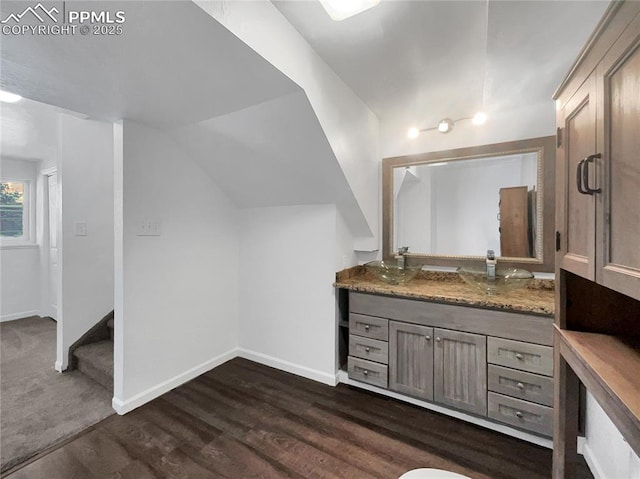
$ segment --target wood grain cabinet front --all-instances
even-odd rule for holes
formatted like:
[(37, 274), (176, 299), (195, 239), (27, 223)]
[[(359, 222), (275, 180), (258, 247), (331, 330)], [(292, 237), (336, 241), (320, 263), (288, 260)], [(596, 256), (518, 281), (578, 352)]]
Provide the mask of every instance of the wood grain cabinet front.
[(488, 392), (488, 417), (510, 425), (536, 433), (549, 436), (553, 433), (553, 410), (552, 408), (505, 396), (492, 392)]
[(350, 335), (349, 344), (349, 354), (352, 356), (384, 364), (388, 364), (388, 343), (383, 341), (363, 337), (355, 335)]
[(487, 412), (487, 362), (486, 336), (440, 329), (434, 329), (435, 340), (434, 363), (434, 401), (459, 409), (485, 416)]
[(489, 365), (488, 370), (488, 390), (524, 400), (548, 406), (553, 406), (553, 378), (493, 365)]
[(349, 313), (349, 332), (356, 335), (384, 341), (388, 341), (388, 320), (372, 316), (368, 316), (354, 313)]
[(389, 388), (395, 391), (427, 400), (433, 400), (433, 328), (419, 325), (390, 321), (389, 326), (389, 334), (390, 338), (389, 345), (390, 354), (389, 363)]
[(444, 304), (379, 295), (349, 292), (348, 374), (350, 379), (388, 389), (412, 397), (494, 420), (538, 434), (551, 435), (553, 394), (553, 351), (550, 332), (551, 318)]
[(593, 42), (581, 58), (581, 63), (563, 83), (556, 94), (557, 127), (562, 134), (558, 141), (556, 174), (557, 182), (556, 220), (559, 237), (558, 267), (640, 301), (640, 249), (637, 245), (640, 229), (640, 177), (637, 173), (640, 166), (640, 134), (640, 95), (637, 88), (640, 83), (640, 17), (637, 2), (615, 2), (616, 16), (599, 34), (598, 42)]
[(349, 356), (348, 361), (348, 373), (350, 378), (379, 387), (386, 388), (388, 384), (388, 369), (386, 365), (370, 361)]
[(494, 364), (530, 372), (549, 376), (553, 376), (553, 348), (524, 342), (502, 339), (500, 338), (488, 337), (488, 362)]

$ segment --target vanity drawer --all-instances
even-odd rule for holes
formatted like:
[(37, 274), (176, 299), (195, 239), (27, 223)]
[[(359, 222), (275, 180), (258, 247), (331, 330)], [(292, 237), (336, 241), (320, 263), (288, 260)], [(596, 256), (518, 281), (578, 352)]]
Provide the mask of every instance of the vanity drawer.
[(510, 340), (488, 337), (487, 348), (487, 352), (488, 362), (494, 364), (531, 372), (549, 376), (553, 376), (553, 348), (550, 347)]
[(551, 436), (553, 429), (553, 409), (548, 407), (509, 397), (489, 391), (488, 396), (488, 416), (493, 419), (512, 425), (519, 428), (547, 436)]
[(488, 370), (488, 389), (491, 391), (548, 406), (553, 406), (553, 379), (549, 377), (539, 375), (516, 370), (493, 365), (489, 365)]
[(349, 378), (384, 388), (387, 388), (388, 367), (385, 365), (362, 359), (356, 358), (349, 356), (348, 359), (348, 370)]
[(366, 359), (380, 363), (388, 364), (388, 343), (383, 341), (377, 340), (351, 334), (349, 340), (349, 355), (360, 358)]
[(384, 341), (388, 341), (388, 320), (386, 319), (376, 317), (350, 313), (349, 318), (349, 330), (350, 334), (376, 339)]

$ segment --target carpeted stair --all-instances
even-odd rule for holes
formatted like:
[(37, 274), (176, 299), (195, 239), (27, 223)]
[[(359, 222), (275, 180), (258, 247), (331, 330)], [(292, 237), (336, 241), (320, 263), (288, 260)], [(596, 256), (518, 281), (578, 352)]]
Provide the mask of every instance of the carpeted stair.
[(113, 331), (113, 318), (107, 324), (110, 330), (110, 339), (106, 339), (96, 342), (80, 346), (74, 350), (73, 355), (77, 365), (78, 370), (104, 387), (109, 391), (113, 393), (113, 356), (114, 352)]

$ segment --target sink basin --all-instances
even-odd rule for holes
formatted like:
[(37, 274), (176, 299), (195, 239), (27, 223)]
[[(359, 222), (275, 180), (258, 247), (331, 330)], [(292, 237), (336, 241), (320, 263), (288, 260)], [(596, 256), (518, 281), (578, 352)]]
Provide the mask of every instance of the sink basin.
[(457, 269), (458, 273), (465, 282), (483, 292), (489, 295), (501, 294), (527, 286), (534, 277), (533, 273), (523, 269), (504, 268), (496, 267), (496, 272), (495, 279), (490, 279), (487, 274), (485, 267), (477, 266), (479, 267), (461, 267)]
[(394, 261), (373, 261), (365, 264), (366, 269), (373, 274), (379, 279), (393, 285), (401, 285), (414, 278), (422, 268), (421, 264), (406, 265), (403, 269), (398, 267), (397, 261), (393, 260)]

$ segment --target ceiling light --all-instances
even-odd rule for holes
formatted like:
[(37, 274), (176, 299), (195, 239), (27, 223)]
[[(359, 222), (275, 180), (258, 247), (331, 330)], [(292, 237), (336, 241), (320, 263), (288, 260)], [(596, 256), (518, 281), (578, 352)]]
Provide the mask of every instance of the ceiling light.
[(409, 129), (407, 134), (408, 138), (413, 139), (418, 137), (420, 132), (420, 130), (414, 127), (413, 127)]
[(438, 125), (438, 130), (442, 133), (446, 133), (450, 132), (453, 128), (454, 124), (453, 120), (446, 118), (442, 120), (441, 120)]
[(0, 101), (3, 102), (10, 103), (14, 103), (19, 101), (23, 98), (19, 95), (4, 91), (5, 90), (0, 90)]
[(449, 163), (447, 162), (439, 162), (435, 163), (430, 163), (426, 164), (430, 167), (441, 166), (447, 165)]
[(454, 127), (457, 122), (465, 120), (471, 120), (474, 125), (483, 125), (487, 120), (487, 115), (482, 112), (478, 112), (472, 117), (465, 117), (454, 120), (447, 118), (441, 120), (436, 127), (418, 129), (413, 127), (408, 130), (407, 136), (412, 139), (416, 138), (420, 133), (437, 130), (445, 134), (450, 132)]
[(336, 21), (340, 21), (355, 15), (375, 6), (381, 1), (379, 0), (319, 0), (331, 18)]
[(483, 112), (477, 112), (472, 119), (472, 123), (475, 125), (481, 125), (485, 123), (487, 119), (487, 115)]

